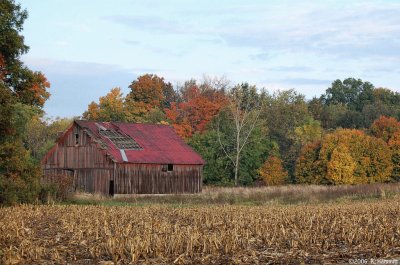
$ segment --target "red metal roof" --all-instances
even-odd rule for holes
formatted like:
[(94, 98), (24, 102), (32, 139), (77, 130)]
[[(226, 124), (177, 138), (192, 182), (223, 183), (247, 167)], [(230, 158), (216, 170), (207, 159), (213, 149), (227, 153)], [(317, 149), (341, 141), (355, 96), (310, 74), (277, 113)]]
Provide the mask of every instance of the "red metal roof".
[[(75, 121), (80, 127), (88, 129), (94, 137), (98, 138), (107, 145), (107, 152), (119, 163), (144, 163), (167, 164), (186, 164), (199, 165), (204, 164), (204, 161), (199, 154), (190, 148), (175, 132), (171, 126), (154, 124), (143, 124), (111, 122), (98, 122), (78, 120), (79, 121)], [(127, 135), (136, 141), (142, 148), (142, 150), (124, 150), (128, 161), (124, 161), (120, 150), (106, 137), (100, 134), (100, 130), (101, 126), (107, 129), (111, 128), (118, 132)]]

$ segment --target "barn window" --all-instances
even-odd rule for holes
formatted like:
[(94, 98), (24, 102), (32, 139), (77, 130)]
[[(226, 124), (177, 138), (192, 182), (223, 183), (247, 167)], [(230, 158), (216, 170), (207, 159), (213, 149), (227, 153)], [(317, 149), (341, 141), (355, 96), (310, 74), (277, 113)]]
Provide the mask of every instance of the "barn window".
[(77, 127), (75, 127), (74, 130), (74, 134), (75, 138), (74, 136), (75, 144), (76, 145), (80, 144), (79, 143), (79, 132)]
[(173, 171), (173, 164), (164, 164), (166, 165), (162, 165), (162, 172), (169, 172)]
[(142, 150), (142, 147), (133, 139), (127, 135), (125, 135), (112, 129), (107, 129), (105, 130), (100, 130), (100, 133), (104, 136), (108, 138), (117, 148), (124, 150)]

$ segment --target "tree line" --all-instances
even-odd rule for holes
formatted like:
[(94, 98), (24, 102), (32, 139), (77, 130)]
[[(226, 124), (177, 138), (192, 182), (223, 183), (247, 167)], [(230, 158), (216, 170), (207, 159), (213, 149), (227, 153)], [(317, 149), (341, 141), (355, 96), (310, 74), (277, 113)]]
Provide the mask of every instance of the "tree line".
[(275, 185), (289, 183), (348, 184), (399, 181), (399, 164), (400, 94), (389, 89), (375, 87), (369, 82), (353, 78), (333, 81), (323, 95), (308, 100), (293, 89), (271, 93), (264, 89), (245, 83), (232, 85), (225, 78), (213, 78), (205, 77), (201, 82), (191, 79), (176, 87), (164, 81), (163, 77), (151, 74), (146, 74), (139, 77), (131, 83), (129, 92), (125, 97), (119, 88), (114, 88), (97, 102), (90, 103), (87, 110), (82, 115), (84, 119), (103, 121), (120, 121), (168, 124), (174, 127), (177, 133), (190, 145), (203, 156), (207, 163), (204, 169), (204, 183), (218, 185), (254, 185), (263, 180), (266, 185)]

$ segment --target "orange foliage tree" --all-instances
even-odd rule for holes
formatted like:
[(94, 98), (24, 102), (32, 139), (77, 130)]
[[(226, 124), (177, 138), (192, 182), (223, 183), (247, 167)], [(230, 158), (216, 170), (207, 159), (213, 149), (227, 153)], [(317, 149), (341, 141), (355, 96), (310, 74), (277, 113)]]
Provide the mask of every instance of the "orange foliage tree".
[(194, 132), (203, 132), (206, 128), (206, 126), (210, 121), (226, 103), (226, 97), (222, 91), (210, 88), (201, 90), (196, 84), (191, 84), (182, 92), (182, 102), (176, 103), (172, 103), (170, 108), (165, 108), (166, 117), (170, 120), (176, 131), (182, 138), (190, 138)]
[(169, 105), (169, 101), (174, 99), (174, 92), (170, 83), (166, 83), (163, 77), (159, 77), (156, 75), (149, 74), (145, 74), (137, 78), (129, 87), (132, 91), (126, 96), (126, 100), (125, 102), (127, 110), (129, 114), (128, 120), (133, 121), (143, 121), (145, 116), (153, 109), (156, 108), (162, 109), (164, 106)]
[(271, 155), (267, 159), (262, 166), (258, 171), (258, 172), (267, 186), (280, 185), (282, 185), (286, 183), (288, 176), (288, 172), (283, 168), (281, 159), (275, 156)]
[(400, 132), (400, 122), (396, 119), (392, 117), (381, 116), (380, 118), (376, 119), (373, 123), (370, 128), (371, 133), (376, 137), (383, 139), (387, 143), (393, 135), (397, 132)]
[(393, 164), (392, 179), (399, 181), (400, 179), (400, 122), (396, 119), (392, 117), (381, 116), (380, 118), (376, 119), (373, 123), (370, 128), (371, 133), (377, 137), (382, 139), (387, 142), (391, 151), (391, 159)]
[(33, 106), (43, 107), (46, 100), (50, 97), (50, 93), (46, 90), (50, 88), (50, 84), (46, 77), (40, 72), (27, 72), (23, 85), (15, 87), (14, 89), (18, 98), (21, 103)]

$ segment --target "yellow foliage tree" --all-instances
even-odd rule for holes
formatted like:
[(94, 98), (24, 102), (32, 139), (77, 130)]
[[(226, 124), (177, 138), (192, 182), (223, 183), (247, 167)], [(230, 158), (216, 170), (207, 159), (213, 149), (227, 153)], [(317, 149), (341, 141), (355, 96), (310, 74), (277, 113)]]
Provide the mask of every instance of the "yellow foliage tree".
[(325, 135), (320, 144), (311, 144), (304, 146), (302, 150), (296, 165), (296, 181), (302, 183), (329, 184), (349, 184), (364, 183), (385, 182), (393, 180), (391, 175), (393, 167), (392, 159), (392, 153), (388, 145), (381, 139), (366, 135), (362, 130), (338, 129), (335, 132)]
[(280, 185), (282, 185), (286, 183), (288, 175), (288, 172), (283, 168), (281, 159), (275, 156), (269, 156), (267, 160), (264, 163), (262, 167), (258, 171), (260, 175), (264, 181), (267, 186)]
[(356, 165), (346, 146), (340, 143), (333, 151), (330, 160), (327, 165), (327, 178), (331, 181), (336, 184), (354, 184), (355, 180), (354, 176), (354, 172)]
[(324, 169), (325, 168), (319, 159), (319, 152), (321, 148), (321, 144), (320, 140), (315, 142), (309, 143), (303, 146), (299, 157), (296, 163), (296, 167), (295, 174), (297, 183), (312, 184), (327, 184), (329, 183), (326, 177), (326, 173)]
[(90, 120), (105, 121), (126, 121), (128, 116), (124, 105), (124, 98), (120, 88), (117, 87), (112, 89), (107, 95), (99, 98), (99, 103), (92, 102), (88, 106), (88, 110), (83, 113), (83, 118)]

